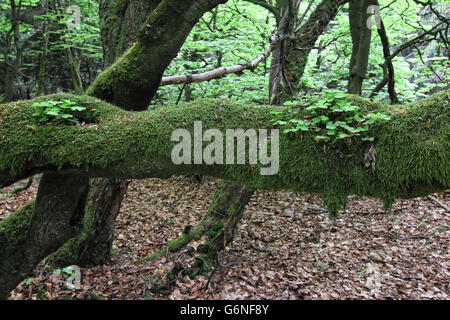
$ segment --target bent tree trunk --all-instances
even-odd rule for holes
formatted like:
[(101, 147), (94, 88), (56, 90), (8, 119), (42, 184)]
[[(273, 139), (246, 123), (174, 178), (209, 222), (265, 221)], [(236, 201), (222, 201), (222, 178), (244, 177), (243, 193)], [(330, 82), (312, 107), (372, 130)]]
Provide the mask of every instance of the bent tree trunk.
[(171, 0), (163, 0), (146, 20), (137, 36), (136, 42), (126, 53), (96, 79), (92, 86), (87, 90), (87, 94), (115, 104), (125, 109), (138, 111), (147, 109), (150, 101), (158, 89), (164, 71), (177, 54), (193, 27), (205, 13), (227, 0), (189, 0), (185, 1)]
[[(349, 1), (347, 0), (322, 0), (314, 10), (306, 22), (301, 26), (296, 35), (303, 36), (296, 40), (287, 40), (280, 49), (272, 66), (270, 84), (270, 102), (276, 104), (281, 104), (285, 101), (292, 98), (292, 96), (298, 94), (302, 87), (301, 80), (306, 67), (309, 55), (317, 40), (323, 33), (328, 25), (336, 16), (341, 6)], [(280, 23), (280, 31), (284, 32), (288, 32), (292, 31), (292, 26), (288, 19), (294, 18), (287, 16)], [(279, 62), (279, 67), (275, 64)]]
[(127, 1), (117, 0), (100, 0), (99, 5), (100, 27), (104, 53), (104, 63), (106, 68), (115, 62), (119, 56), (123, 54), (127, 49), (133, 45), (136, 40), (139, 30), (149, 16), (162, 0), (131, 0)]
[(377, 5), (376, 0), (351, 0), (349, 8), (349, 18), (352, 41), (352, 52), (350, 64), (350, 74), (348, 88), (348, 92), (354, 94), (361, 95), (362, 92), (363, 82), (367, 72), (371, 42), (372, 30), (368, 26), (369, 17), (371, 17), (368, 11), (369, 6)]

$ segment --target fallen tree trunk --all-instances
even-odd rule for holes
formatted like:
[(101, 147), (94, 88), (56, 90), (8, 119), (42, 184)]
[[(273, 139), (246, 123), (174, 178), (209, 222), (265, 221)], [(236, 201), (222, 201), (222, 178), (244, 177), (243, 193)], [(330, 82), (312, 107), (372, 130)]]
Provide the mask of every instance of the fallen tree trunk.
[[(320, 144), (314, 141), (314, 134), (307, 132), (302, 137), (281, 133), (279, 144), (279, 172), (274, 175), (260, 175), (261, 165), (237, 164), (174, 164), (171, 159), (172, 150), (177, 143), (170, 140), (175, 129), (187, 129), (192, 135), (195, 121), (202, 121), (204, 129), (213, 128), (225, 133), (227, 129), (259, 129), (272, 128), (270, 111), (282, 111), (284, 107), (264, 106), (248, 106), (226, 101), (207, 100), (138, 113), (127, 112), (94, 98), (83, 96), (59, 95), (40, 98), (35, 100), (2, 105), (0, 110), (2, 122), (0, 130), (0, 186), (4, 187), (37, 172), (54, 172), (84, 176), (125, 179), (137, 179), (153, 177), (165, 178), (173, 175), (193, 173), (216, 177), (245, 184), (251, 189), (290, 189), (301, 192), (322, 193), (330, 204), (343, 204), (348, 194), (375, 196), (391, 203), (395, 198), (408, 198), (426, 195), (449, 187), (449, 146), (450, 142), (449, 117), (449, 92), (445, 91), (407, 106), (399, 106), (397, 111), (392, 111), (392, 120), (374, 124), (368, 133), (376, 138), (374, 145), (377, 154), (375, 171), (366, 167), (363, 160), (371, 142), (356, 141), (350, 146)], [(33, 102), (50, 99), (70, 99), (90, 109), (79, 117), (91, 125), (83, 126), (71, 126), (60, 123), (41, 125), (32, 115), (34, 111)], [(353, 96), (352, 101), (364, 109), (385, 110), (385, 105), (374, 106), (367, 101)]]

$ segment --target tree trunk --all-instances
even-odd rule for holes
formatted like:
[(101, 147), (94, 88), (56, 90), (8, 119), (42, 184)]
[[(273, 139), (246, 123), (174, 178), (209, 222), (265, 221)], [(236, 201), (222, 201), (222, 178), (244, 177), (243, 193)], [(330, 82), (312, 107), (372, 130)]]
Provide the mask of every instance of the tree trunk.
[[(192, 229), (192, 226), (187, 226), (180, 237), (169, 241), (166, 247), (160, 251), (148, 257), (147, 260), (152, 260), (160, 257), (169, 252), (175, 252), (181, 249), (193, 240), (198, 240), (206, 233), (208, 237), (207, 245), (202, 248), (208, 248), (208, 250), (199, 249), (202, 253), (207, 255), (200, 260), (207, 259), (203, 262), (209, 261), (209, 267), (214, 263), (214, 256), (216, 252), (224, 249), (227, 245), (233, 241), (235, 231), (244, 211), (246, 206), (252, 195), (253, 191), (248, 190), (246, 186), (238, 183), (230, 182), (223, 182), (214, 195), (209, 209), (197, 227)], [(205, 265), (201, 265), (200, 269), (206, 271)], [(197, 267), (196, 271), (200, 271)]]
[[(270, 103), (280, 105), (297, 94), (301, 89), (301, 79), (305, 70), (309, 55), (316, 41), (323, 33), (328, 25), (336, 16), (340, 7), (348, 1), (322, 0), (312, 13), (308, 19), (295, 34), (302, 37), (296, 40), (288, 40), (280, 47), (279, 51), (274, 53), (269, 87)], [(281, 21), (279, 27), (279, 32), (287, 32), (291, 33), (295, 27), (294, 18), (297, 12), (291, 10), (296, 10), (295, 6), (291, 5), (287, 10), (285, 15)]]
[[(41, 56), (40, 55), (39, 71), (37, 79), (37, 87), (35, 96), (39, 97), (44, 93), (45, 81), (45, 74), (47, 59), (48, 44), (49, 40), (48, 25), (48, 20), (47, 16), (44, 16), (43, 21), (43, 26), (42, 30), (43, 36), (43, 42)], [(48, 0), (44, 0), (42, 4), (44, 14), (47, 15), (49, 11), (49, 5)]]
[(100, 0), (99, 5), (100, 25), (104, 56), (104, 63), (106, 68), (114, 63), (125, 51), (133, 45), (136, 40), (137, 34), (147, 18), (151, 14), (162, 0), (130, 0), (126, 1), (118, 0)]
[(87, 94), (112, 103), (124, 109), (143, 111), (147, 109), (151, 100), (158, 88), (164, 71), (177, 54), (193, 27), (205, 13), (227, 0), (187, 0), (181, 2), (177, 0), (164, 0), (158, 6), (150, 15), (138, 33), (136, 41), (133, 46), (110, 67), (106, 71), (99, 75), (93, 85), (88, 89)]
[(383, 69), (383, 79), (376, 87), (371, 93), (370, 98), (373, 98), (387, 83), (388, 87), (388, 93), (392, 104), (400, 103), (395, 89), (395, 70), (392, 61), (389, 41), (383, 21), (381, 21), (380, 29), (379, 27), (378, 32), (380, 37), (383, 48), (383, 53), (385, 60), (384, 64), (380, 65)]
[(52, 263), (59, 266), (76, 265), (84, 266), (90, 264), (97, 265), (106, 263), (110, 260), (112, 246), (114, 235), (115, 220), (119, 212), (121, 203), (126, 192), (127, 186), (126, 180), (106, 179), (94, 179), (90, 188), (81, 224), (82, 226), (80, 232), (60, 247), (52, 257)]
[(81, 58), (79, 54), (77, 49), (68, 48), (67, 47), (66, 52), (68, 63), (69, 68), (72, 80), (72, 83), (73, 89), (75, 93), (80, 95), (84, 93), (81, 76), (80, 70)]
[(350, 75), (349, 79), (348, 92), (352, 94), (361, 95), (362, 91), (363, 82), (367, 72), (371, 41), (372, 29), (368, 28), (368, 23), (370, 16), (368, 13), (368, 7), (376, 4), (376, 0), (351, 0), (349, 8), (349, 17), (352, 40), (352, 54), (350, 64)]
[(80, 209), (84, 207), (85, 196), (88, 191), (86, 184), (87, 178), (73, 175), (44, 174), (40, 183), (36, 200), (13, 214), (0, 224), (0, 299), (6, 298), (9, 294), (26, 276), (30, 274), (36, 265), (50, 253), (56, 250), (66, 241), (78, 231), (79, 215)]
[[(285, 93), (288, 92), (292, 95), (292, 91), (289, 89), (289, 85), (285, 77), (285, 70), (287, 63), (286, 55), (290, 49), (291, 41), (287, 40), (281, 43), (278, 48), (273, 51), (271, 65), (269, 83), (269, 104), (281, 105), (284, 103), (283, 98), (285, 98)], [(290, 5), (290, 0), (277, 0), (277, 7), (280, 13), (281, 18), (278, 24), (277, 30), (277, 34), (282, 35), (294, 35), (296, 18), (298, 14), (298, 6)]]
[(224, 182), (216, 192), (213, 197), (211, 205), (208, 212), (202, 221), (200, 228), (206, 229), (207, 240), (205, 244), (198, 246), (197, 251), (201, 254), (195, 257), (194, 264), (186, 272), (192, 277), (199, 275), (204, 275), (210, 272), (212, 267), (216, 265), (216, 260), (217, 252), (225, 249), (228, 244), (232, 243), (237, 226), (241, 219), (247, 205), (254, 191), (249, 190), (243, 185), (238, 183)]

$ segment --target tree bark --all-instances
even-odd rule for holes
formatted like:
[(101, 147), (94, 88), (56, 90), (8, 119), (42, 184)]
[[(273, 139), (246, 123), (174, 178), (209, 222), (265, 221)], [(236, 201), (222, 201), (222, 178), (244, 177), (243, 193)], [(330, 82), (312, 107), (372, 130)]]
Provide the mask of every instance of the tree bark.
[(129, 0), (125, 1), (119, 0), (99, 0), (99, 8), (101, 35), (103, 46), (105, 68), (112, 64), (129, 48), (134, 44), (139, 30), (143, 25), (148, 16), (151, 14), (162, 0)]
[[(348, 1), (322, 0), (312, 13), (308, 19), (295, 34), (301, 36), (295, 40), (287, 41), (279, 50), (274, 53), (269, 86), (270, 103), (280, 105), (297, 94), (301, 89), (301, 79), (305, 70), (309, 55), (317, 40), (323, 33), (328, 25), (336, 16), (340, 7)], [(281, 21), (279, 27), (279, 32), (292, 32), (295, 25), (293, 18), (296, 14), (291, 5)]]
[(223, 182), (219, 188), (215, 193), (209, 209), (198, 226), (194, 228), (191, 226), (187, 226), (180, 237), (169, 241), (166, 247), (160, 251), (148, 257), (146, 260), (153, 260), (162, 256), (169, 252), (175, 252), (181, 249), (193, 240), (199, 240), (204, 234), (208, 234), (208, 240), (206, 246), (203, 251), (204, 256), (200, 257), (200, 259), (192, 272), (197, 274), (200, 270), (205, 271), (209, 268), (204, 264), (207, 263), (210, 267), (214, 262), (214, 256), (216, 252), (224, 249), (227, 245), (233, 241), (235, 231), (244, 211), (246, 206), (254, 191), (248, 190), (246, 186), (238, 183), (228, 182)]
[(94, 179), (91, 184), (85, 207), (83, 208), (84, 214), (81, 223), (81, 229), (76, 236), (70, 239), (55, 252), (52, 256), (52, 264), (59, 266), (76, 265), (98, 265), (107, 263), (110, 260), (112, 244), (114, 237), (115, 220), (119, 212), (121, 203), (126, 192), (128, 182), (126, 180), (106, 179)]
[(369, 58), (372, 30), (368, 26), (368, 20), (370, 16), (368, 13), (368, 7), (376, 4), (376, 0), (351, 0), (349, 8), (349, 17), (352, 40), (352, 54), (350, 64), (350, 72), (348, 90), (349, 93), (353, 94), (362, 95), (362, 90), (363, 82), (367, 72)]
[(36, 200), (13, 214), (0, 224), (0, 299), (6, 298), (9, 294), (25, 277), (31, 273), (35, 266), (39, 262), (49, 254), (57, 249), (72, 236), (76, 234), (80, 208), (84, 207), (85, 196), (88, 191), (85, 183), (88, 179), (84, 177), (68, 175), (63, 176), (52, 173), (42, 175)]
[(388, 83), (388, 93), (392, 104), (400, 103), (395, 89), (395, 70), (392, 62), (391, 55), (389, 40), (386, 31), (385, 26), (383, 21), (381, 20), (380, 24), (380, 28), (378, 29), (378, 33), (380, 37), (383, 48), (383, 53), (385, 60), (384, 64), (380, 65), (383, 69), (383, 79), (376, 87), (371, 93), (370, 98), (372, 98)]
[(247, 189), (245, 185), (238, 183), (224, 182), (216, 192), (213, 198), (208, 212), (202, 221), (203, 229), (207, 236), (207, 240), (205, 244), (198, 246), (197, 251), (201, 254), (195, 257), (194, 263), (187, 271), (190, 277), (208, 274), (216, 263), (217, 253), (225, 249), (228, 244), (232, 243), (237, 226), (241, 219), (247, 205), (253, 193), (253, 191)]
[(150, 14), (139, 33), (133, 46), (117, 61), (98, 77), (91, 87), (87, 90), (87, 94), (115, 104), (123, 109), (142, 111), (147, 109), (150, 101), (158, 89), (164, 71), (177, 54), (193, 27), (205, 13), (227, 0), (187, 0), (181, 2), (177, 0), (165, 0)]

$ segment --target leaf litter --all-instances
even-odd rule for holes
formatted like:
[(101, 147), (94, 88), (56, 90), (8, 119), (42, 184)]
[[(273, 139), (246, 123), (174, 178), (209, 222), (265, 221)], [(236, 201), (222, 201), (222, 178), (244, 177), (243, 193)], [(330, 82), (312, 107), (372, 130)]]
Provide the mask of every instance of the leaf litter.
[[(290, 300), (309, 299), (436, 299), (448, 300), (450, 296), (450, 215), (446, 210), (426, 197), (396, 202), (390, 213), (385, 213), (381, 202), (373, 198), (350, 196), (346, 211), (336, 220), (330, 219), (320, 196), (284, 191), (276, 192), (260, 191), (254, 194), (244, 213), (232, 244), (219, 254), (219, 266), (212, 274), (191, 279), (178, 272), (164, 290), (155, 290), (159, 279), (163, 279), (174, 270), (174, 265), (186, 265), (191, 263), (202, 240), (190, 243), (187, 249), (165, 255), (156, 261), (143, 261), (146, 257), (164, 248), (168, 240), (178, 237), (187, 225), (196, 226), (208, 208), (220, 180), (206, 177), (200, 182), (192, 178), (173, 177), (165, 180), (157, 179), (135, 180), (131, 182), (117, 219), (112, 259), (107, 265), (82, 267), (81, 289), (71, 291), (64, 283), (64, 273), (56, 272), (43, 261), (35, 268), (34, 272), (11, 292), (10, 299), (16, 300), (61, 299), (126, 299), (147, 300), (170, 299), (225, 300), (258, 299)], [(28, 189), (13, 196), (7, 192), (27, 181), (23, 181), (0, 192), (0, 222), (36, 195), (37, 181)], [(449, 192), (432, 195), (447, 207), (450, 203)]]

